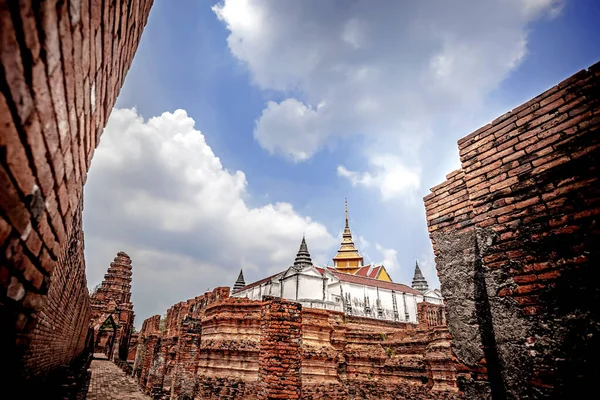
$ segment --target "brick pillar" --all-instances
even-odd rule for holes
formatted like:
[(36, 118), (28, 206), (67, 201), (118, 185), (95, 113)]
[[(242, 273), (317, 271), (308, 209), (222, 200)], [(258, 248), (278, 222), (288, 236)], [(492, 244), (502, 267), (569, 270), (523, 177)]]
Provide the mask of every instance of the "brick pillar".
[(257, 399), (301, 399), (301, 357), (302, 323), (301, 304), (265, 296), (264, 300), (268, 301), (263, 310), (262, 314), (261, 331), (259, 351), (259, 381), (261, 386)]
[(133, 365), (132, 376), (138, 378), (138, 383), (142, 372), (143, 364), (145, 357), (147, 343), (146, 342), (147, 339), (144, 337), (139, 337), (135, 355), (135, 359)]
[(441, 391), (445, 392), (450, 391), (458, 392), (458, 388), (456, 382), (456, 363), (453, 357), (451, 347), (451, 336), (446, 326), (433, 327), (431, 333), (429, 342), (425, 350), (424, 358), (427, 364), (428, 375), (431, 377), (432, 384), (431, 391)]
[(179, 341), (179, 348), (177, 352), (173, 376), (173, 381), (171, 395), (171, 400), (184, 400), (193, 399), (196, 393), (197, 387), (197, 373), (200, 353), (201, 333), (201, 325), (200, 320), (188, 317), (182, 321), (182, 332)]
[(161, 391), (164, 377), (168, 347), (168, 342), (157, 338), (157, 340), (151, 361), (147, 380), (145, 388), (146, 392), (152, 394)]
[(155, 352), (158, 351), (159, 341), (159, 337), (154, 334), (147, 337), (145, 345), (145, 352), (142, 364), (140, 376), (138, 382), (142, 388), (146, 388), (146, 386), (149, 376), (150, 370), (152, 366)]

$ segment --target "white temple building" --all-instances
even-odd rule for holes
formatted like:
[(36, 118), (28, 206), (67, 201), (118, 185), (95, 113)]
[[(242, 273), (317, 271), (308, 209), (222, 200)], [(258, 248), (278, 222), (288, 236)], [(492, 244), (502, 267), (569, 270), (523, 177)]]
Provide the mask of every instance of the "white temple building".
[(245, 297), (255, 300), (261, 300), (264, 295), (279, 297), (298, 302), (305, 307), (318, 308), (343, 312), (348, 315), (402, 322), (417, 323), (417, 304), (424, 301), (436, 304), (443, 304), (443, 297), (438, 289), (430, 290), (417, 263), (412, 287), (392, 282), (384, 266), (363, 266), (363, 259), (354, 246), (348, 224), (347, 205), (346, 208), (346, 224), (341, 247), (334, 259), (334, 267), (317, 267), (313, 265), (304, 236), (294, 263), (286, 270), (245, 286), (241, 271), (232, 293), (232, 297)]

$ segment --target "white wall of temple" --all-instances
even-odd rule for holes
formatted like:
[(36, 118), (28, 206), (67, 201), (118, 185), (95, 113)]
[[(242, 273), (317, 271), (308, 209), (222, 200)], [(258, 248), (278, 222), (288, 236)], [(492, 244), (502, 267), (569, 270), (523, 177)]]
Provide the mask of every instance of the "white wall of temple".
[[(336, 285), (339, 293), (343, 293), (345, 312), (349, 314), (363, 317), (405, 322), (417, 323), (417, 310), (416, 306), (418, 302), (422, 301), (422, 296), (369, 286), (345, 282)], [(394, 307), (394, 297), (395, 299), (396, 307)]]
[(300, 284), (298, 294), (298, 300), (305, 299), (317, 300), (322, 301), (326, 300), (326, 291), (327, 289), (324, 283), (322, 276), (312, 276), (300, 275)]
[(343, 312), (342, 302), (328, 302), (313, 300), (300, 300), (298, 301), (304, 309), (306, 307), (311, 308), (322, 309), (334, 311)]
[(443, 304), (443, 299), (436, 296), (423, 296), (423, 301), (424, 301), (435, 304)]
[(307, 273), (296, 273), (290, 276), (284, 276), (281, 282), (282, 288), (281, 297), (287, 299), (296, 301), (303, 300), (309, 300), (324, 301), (325, 299), (324, 291), (323, 278), (319, 273), (318, 275)]
[(267, 295), (279, 297), (280, 295), (280, 287), (279, 283), (275, 281), (276, 282), (266, 282), (260, 285), (255, 286), (232, 294), (231, 297), (246, 297), (252, 300), (262, 300), (263, 295)]
[(305, 307), (342, 311), (350, 315), (401, 322), (417, 323), (417, 303), (426, 301), (436, 304), (441, 304), (443, 300), (430, 293), (426, 298), (421, 294), (406, 293), (387, 289), (341, 281), (329, 274), (326, 275), (325, 293), (323, 287), (323, 277), (310, 270), (304, 270), (300, 273), (288, 270), (286, 274), (282, 274), (260, 285), (232, 294), (232, 297), (247, 297), (253, 300), (261, 300), (264, 295), (276, 296), (299, 302)]

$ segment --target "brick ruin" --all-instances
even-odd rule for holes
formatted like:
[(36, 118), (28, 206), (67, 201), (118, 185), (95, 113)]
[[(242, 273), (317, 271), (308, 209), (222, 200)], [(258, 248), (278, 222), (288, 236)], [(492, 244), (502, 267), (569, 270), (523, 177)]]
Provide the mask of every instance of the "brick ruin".
[[(261, 301), (227, 298), (223, 292), (218, 303), (207, 301), (206, 295), (175, 306), (167, 313), (166, 330), (139, 333), (145, 355), (137, 354), (135, 374), (146, 391), (157, 398), (275, 398), (431, 398), (559, 398), (582, 396), (592, 389), (598, 366), (589, 359), (599, 351), (598, 280), (598, 215), (600, 211), (597, 162), (600, 145), (600, 63), (578, 73), (459, 141), (461, 168), (453, 172), (425, 198), (427, 220), (447, 308), (420, 303), (418, 326), (346, 317), (336, 312), (301, 308), (293, 303), (267, 298)], [(269, 310), (277, 309), (277, 323), (269, 320)]]
[[(174, 308), (163, 332), (159, 317), (146, 321), (138, 337), (132, 370), (146, 389), (160, 397), (170, 392), (173, 398), (209, 397), (303, 397), (434, 398), (460, 396), (471, 399), (581, 397), (596, 388), (592, 381), (599, 371), (593, 356), (599, 351), (598, 280), (598, 162), (599, 84), (599, 64), (575, 75), (459, 141), (461, 166), (425, 198), (427, 217), (444, 297), (447, 301), (448, 331), (443, 325), (443, 310), (421, 308), (417, 327), (348, 318), (334, 312), (299, 309), (297, 304), (270, 299), (255, 301), (227, 298), (225, 291), (201, 296)], [(93, 153), (128, 70), (150, 12), (152, 1), (25, 0), (0, 2), (0, 328), (0, 382), (27, 399), (31, 391), (44, 390), (45, 397), (55, 397), (56, 384), (79, 372), (93, 343), (87, 329), (92, 311), (86, 286), (82, 223), (82, 192)]]
[(152, 0), (114, 1), (25, 0), (0, 2), (0, 324), (0, 381), (19, 388), (25, 399), (27, 390), (43, 390), (48, 397), (51, 383), (64, 381), (85, 362), (91, 308), (86, 284), (81, 217), (83, 187), (94, 151), (133, 58), (152, 4)]
[(134, 319), (133, 305), (131, 301), (131, 292), (132, 270), (130, 257), (125, 252), (119, 252), (110, 266), (101, 285), (91, 294), (91, 321), (90, 326), (94, 334), (94, 353), (104, 353), (111, 359), (118, 359), (127, 360), (129, 356), (129, 348)]
[(462, 168), (453, 172), (425, 198), (428, 225), (435, 251), (442, 292), (447, 302), (449, 328), (453, 338), (453, 352), (461, 364), (459, 378), (466, 398), (476, 399), (494, 398), (580, 398), (596, 389), (594, 380), (600, 369), (592, 357), (600, 352), (599, 226), (600, 192), (598, 183), (600, 159), (600, 63), (576, 74), (462, 139), (458, 142)]
[(319, 399), (376, 398), (380, 399), (413, 398), (451, 399), (460, 397), (456, 384), (456, 375), (450, 347), (450, 336), (445, 322), (444, 307), (426, 303), (419, 303), (420, 325), (346, 316), (340, 312), (304, 308), (297, 303), (266, 296), (260, 301), (229, 297), (229, 288), (218, 288), (211, 292), (175, 305), (168, 310), (162, 329), (159, 315), (146, 319), (141, 330), (133, 373), (143, 390), (157, 399), (219, 399), (252, 398)]

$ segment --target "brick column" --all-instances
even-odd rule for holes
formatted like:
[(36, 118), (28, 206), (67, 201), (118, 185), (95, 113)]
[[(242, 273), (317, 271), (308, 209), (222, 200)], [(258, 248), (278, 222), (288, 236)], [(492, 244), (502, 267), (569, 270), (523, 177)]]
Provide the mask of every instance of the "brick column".
[(145, 358), (146, 348), (147, 343), (146, 342), (147, 339), (144, 337), (139, 337), (136, 351), (135, 358), (133, 366), (132, 376), (138, 379), (138, 383), (141, 375), (142, 370), (143, 366), (143, 362)]
[(145, 352), (140, 375), (138, 382), (142, 388), (146, 388), (149, 378), (150, 370), (152, 366), (155, 353), (158, 351), (159, 339), (158, 335), (153, 334), (147, 337), (145, 345)]
[(301, 358), (302, 324), (301, 304), (265, 296), (264, 300), (268, 301), (263, 310), (262, 316), (259, 361), (259, 380), (261, 388), (258, 394), (258, 399), (301, 399)]
[(200, 320), (188, 317), (182, 323), (182, 332), (179, 341), (179, 346), (176, 358), (173, 376), (173, 381), (171, 393), (171, 400), (193, 399), (197, 389), (197, 375), (200, 352), (201, 334), (201, 325)]
[(145, 388), (146, 392), (152, 394), (161, 391), (164, 377), (167, 353), (168, 349), (168, 341), (161, 340), (161, 338), (157, 338), (155, 349), (151, 362)]
[(433, 327), (430, 336), (430, 340), (425, 350), (424, 358), (427, 364), (427, 370), (433, 384), (431, 388), (432, 391), (450, 392), (458, 392), (458, 388), (456, 382), (456, 363), (453, 358), (451, 347), (451, 336), (446, 326)]

